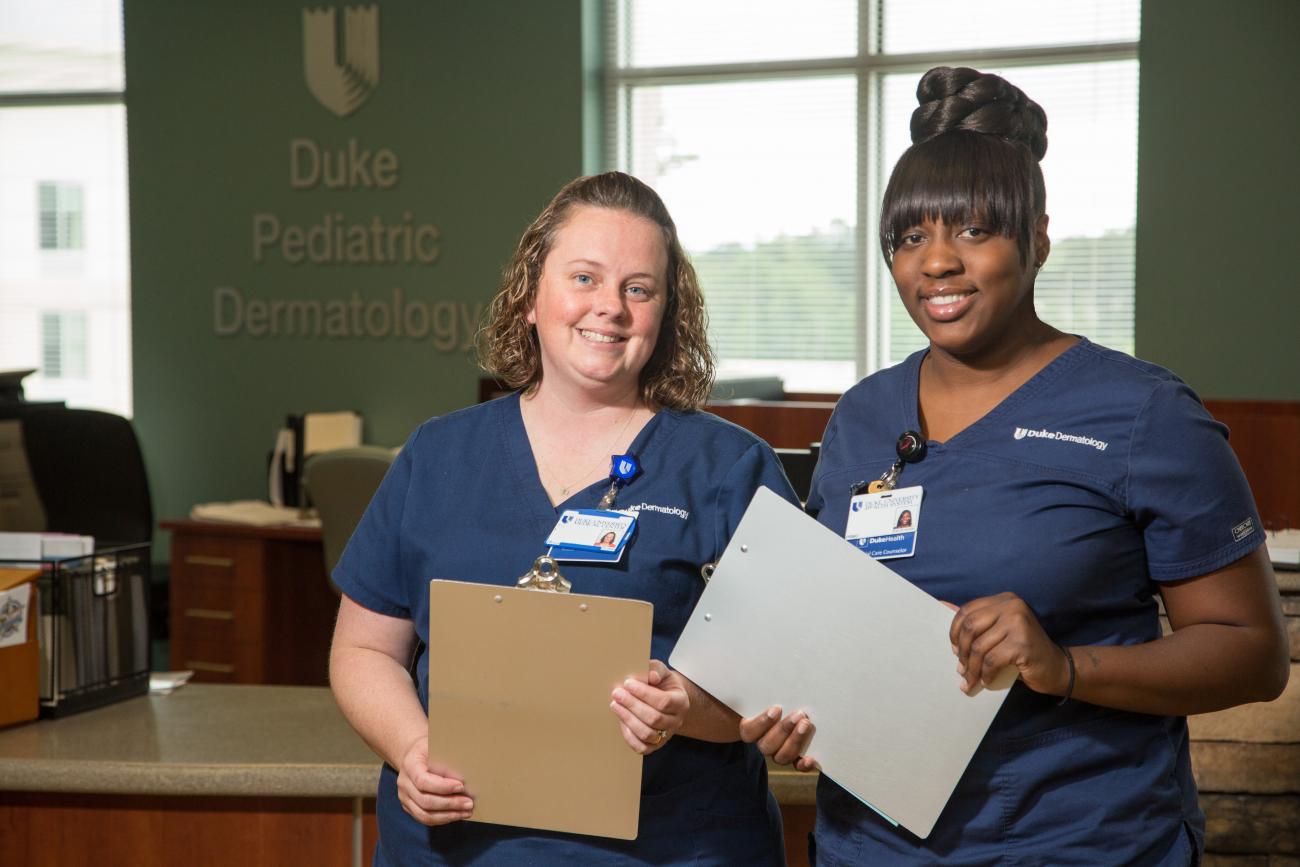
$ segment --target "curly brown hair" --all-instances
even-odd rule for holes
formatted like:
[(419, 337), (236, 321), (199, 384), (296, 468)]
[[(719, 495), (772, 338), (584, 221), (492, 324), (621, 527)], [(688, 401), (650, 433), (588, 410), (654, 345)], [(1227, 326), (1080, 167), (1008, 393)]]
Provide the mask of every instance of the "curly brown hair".
[(511, 387), (532, 391), (543, 378), (536, 329), (526, 321), (527, 312), (532, 308), (543, 266), (558, 233), (574, 206), (590, 206), (623, 211), (649, 220), (661, 228), (668, 256), (666, 305), (654, 350), (639, 377), (641, 398), (651, 406), (685, 410), (697, 409), (710, 393), (714, 378), (714, 361), (707, 339), (707, 315), (696, 273), (678, 239), (675, 225), (659, 195), (638, 179), (619, 171), (577, 178), (562, 188), (522, 235), (514, 255), (503, 272), (500, 288), (488, 307), (477, 337), (479, 366)]

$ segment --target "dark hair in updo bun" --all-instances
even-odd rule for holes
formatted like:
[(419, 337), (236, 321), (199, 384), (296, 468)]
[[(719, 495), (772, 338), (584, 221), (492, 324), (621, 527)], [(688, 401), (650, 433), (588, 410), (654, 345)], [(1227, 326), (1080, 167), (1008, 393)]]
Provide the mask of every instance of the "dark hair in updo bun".
[(987, 229), (1017, 240), (1023, 262), (1027, 260), (1036, 219), (1045, 213), (1045, 188), (1039, 162), (1047, 150), (1046, 115), (1040, 106), (1003, 78), (967, 68), (937, 67), (924, 74), (917, 88), (918, 106), (911, 118), (912, 145), (897, 162), (887, 186), (881, 211), (880, 238), (885, 260), (890, 263), (903, 231), (928, 219), (953, 224), (979, 219)]

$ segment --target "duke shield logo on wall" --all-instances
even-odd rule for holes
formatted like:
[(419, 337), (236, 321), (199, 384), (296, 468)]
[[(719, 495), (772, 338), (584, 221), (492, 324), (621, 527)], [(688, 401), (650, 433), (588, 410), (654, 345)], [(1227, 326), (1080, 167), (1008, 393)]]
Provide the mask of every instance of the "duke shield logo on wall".
[(379, 51), (378, 6), (374, 4), (368, 6), (344, 7), (343, 61), (340, 66), (337, 42), (336, 10), (332, 8), (303, 8), (303, 52), (304, 74), (308, 89), (322, 105), (340, 117), (350, 114), (363, 104), (379, 83)]

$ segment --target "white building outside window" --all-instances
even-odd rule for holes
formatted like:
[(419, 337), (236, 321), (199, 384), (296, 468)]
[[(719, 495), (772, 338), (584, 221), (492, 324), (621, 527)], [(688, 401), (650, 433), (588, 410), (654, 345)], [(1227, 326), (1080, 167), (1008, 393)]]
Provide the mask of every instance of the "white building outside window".
[(85, 379), (87, 375), (86, 352), (86, 317), (84, 311), (64, 312), (47, 312), (42, 314), (41, 321), (42, 342), (41, 369), (43, 377), (49, 380), (74, 379)]
[(83, 222), (82, 189), (79, 184), (69, 183), (39, 182), (38, 186), (39, 216), (39, 246), (41, 250), (58, 250), (83, 249)]
[(121, 0), (0, 0), (0, 370), (37, 368), (24, 382), (29, 400), (64, 400), (70, 405), (132, 414), (129, 251)]

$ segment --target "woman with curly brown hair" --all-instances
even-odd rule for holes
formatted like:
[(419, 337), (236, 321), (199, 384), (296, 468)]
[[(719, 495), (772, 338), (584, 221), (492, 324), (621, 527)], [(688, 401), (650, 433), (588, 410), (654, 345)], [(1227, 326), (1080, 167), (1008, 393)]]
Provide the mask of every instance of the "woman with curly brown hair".
[[(519, 390), (507, 397), (428, 421), (411, 436), (360, 523), (332, 577), (344, 592), (331, 657), (331, 681), (340, 706), (356, 730), (386, 761), (377, 798), (380, 842), (375, 864), (780, 864), (783, 860), (779, 815), (767, 789), (765, 767), (756, 749), (738, 742), (738, 717), (664, 664), (703, 589), (699, 567), (719, 557), (755, 490), (762, 484), (797, 502), (772, 450), (748, 432), (698, 410), (714, 379), (702, 296), (667, 209), (652, 189), (628, 175), (613, 172), (576, 180), (562, 189), (522, 236), (479, 339), (483, 367)], [(639, 836), (632, 842), (472, 823), (474, 781), (439, 775), (427, 739), (428, 656), (438, 652), (439, 636), (428, 634), (428, 579), (436, 575), (500, 585), (527, 571), (564, 509), (597, 507), (637, 513), (635, 536), (603, 560), (565, 566), (579, 592), (649, 600), (655, 609), (648, 682), (631, 681), (611, 694), (610, 709), (629, 747), (644, 757)], [(414, 689), (405, 668), (418, 639), (425, 641)]]

